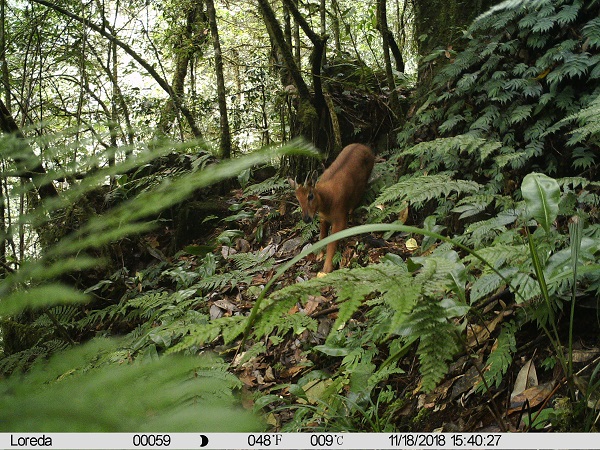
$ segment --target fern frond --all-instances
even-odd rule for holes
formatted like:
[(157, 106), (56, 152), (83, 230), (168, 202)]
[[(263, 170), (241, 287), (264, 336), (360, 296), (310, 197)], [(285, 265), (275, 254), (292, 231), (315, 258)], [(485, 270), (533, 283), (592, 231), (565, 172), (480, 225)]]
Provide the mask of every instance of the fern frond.
[(273, 267), (275, 259), (271, 258), (271, 253), (264, 250), (254, 252), (238, 253), (228, 256), (227, 259), (233, 262), (237, 269), (241, 271), (246, 271), (249, 273), (253, 273)]
[(515, 222), (518, 218), (518, 214), (513, 211), (503, 211), (494, 217), (486, 220), (476, 222), (471, 224), (467, 227), (466, 234), (469, 235), (469, 240), (475, 247), (479, 247), (484, 242), (489, 242), (494, 239), (496, 235), (506, 230), (506, 226)]
[(244, 190), (244, 195), (247, 196), (262, 195), (268, 193), (270, 194), (276, 192), (283, 191), (289, 189), (289, 185), (286, 179), (282, 178), (271, 177), (259, 183), (250, 185)]
[(593, 137), (597, 139), (600, 134), (600, 94), (585, 108), (563, 119), (560, 123), (567, 123), (576, 121), (580, 124), (577, 128), (571, 131), (572, 136), (568, 141), (568, 145), (575, 145), (580, 143), (587, 139)]
[(412, 258), (413, 262), (422, 265), (418, 273), (415, 278), (415, 281), (422, 286), (422, 294), (427, 297), (438, 298), (445, 296), (454, 286), (454, 280), (464, 277), (465, 271), (465, 267), (460, 261), (458, 255), (455, 251), (451, 250), (439, 255), (433, 254), (426, 257), (416, 257)]
[(431, 392), (439, 381), (445, 376), (448, 370), (448, 362), (459, 349), (457, 341), (459, 328), (448, 321), (448, 309), (428, 297), (420, 301), (401, 327), (396, 331), (409, 341), (419, 339), (418, 352), (420, 364), (420, 372), (422, 376), (422, 391)]
[(268, 304), (261, 313), (255, 327), (255, 336), (259, 338), (270, 334), (281, 322), (283, 316), (298, 302), (310, 295), (318, 295), (323, 288), (332, 287), (336, 290), (340, 311), (333, 327), (334, 331), (344, 325), (358, 309), (369, 295), (376, 295), (382, 298), (397, 314), (401, 315), (409, 311), (416, 300), (419, 288), (414, 289), (410, 286), (419, 286), (403, 265), (384, 263), (356, 269), (341, 269), (331, 273), (325, 277), (312, 279), (291, 285), (274, 293), (270, 296)]
[[(494, 267), (499, 269), (508, 264), (512, 266), (517, 266), (527, 259), (527, 255), (528, 249), (527, 245), (518, 245), (496, 244), (491, 246), (477, 249), (477, 253)], [(481, 264), (480, 260), (471, 255), (465, 256), (465, 261), (478, 266)]]
[(229, 343), (243, 332), (247, 318), (243, 316), (233, 316), (229, 317), (223, 317), (204, 323), (194, 324), (189, 327), (189, 334), (182, 339), (179, 343), (167, 349), (166, 354), (185, 352), (190, 352), (194, 354), (204, 346), (212, 342), (221, 336), (227, 336), (226, 342)]
[[(496, 273), (495, 272), (482, 275), (473, 282), (470, 292), (470, 303), (473, 304), (479, 300), (497, 291), (504, 283), (503, 279)], [(500, 272), (504, 277), (508, 279), (517, 273), (518, 269), (514, 267), (506, 269), (500, 270)]]
[(230, 270), (232, 271), (212, 275), (203, 278), (191, 287), (193, 289), (202, 290), (203, 292), (207, 292), (221, 289), (227, 286), (234, 287), (241, 283), (249, 284), (252, 279), (252, 275), (243, 270)]
[[(516, 341), (515, 334), (517, 330), (516, 324), (511, 321), (503, 325), (497, 340), (493, 347), (492, 351), (488, 357), (486, 364), (486, 370), (484, 370), (484, 377), (486, 382), (489, 387), (494, 386), (499, 387), (503, 377), (513, 361), (513, 355), (516, 351)], [(476, 392), (483, 392), (486, 384), (481, 382), (476, 387)]]
[(476, 194), (465, 197), (458, 202), (456, 207), (451, 210), (455, 213), (460, 213), (459, 219), (463, 219), (484, 212), (489, 205), (493, 202), (496, 197), (493, 194), (484, 193), (480, 194)]
[(444, 173), (432, 175), (412, 176), (386, 188), (374, 202), (375, 205), (384, 205), (392, 203), (392, 207), (387, 210), (379, 210), (387, 216), (397, 212), (396, 209), (403, 209), (402, 204), (408, 202), (418, 207), (430, 200), (447, 198), (452, 194), (474, 193), (480, 189), (480, 185), (476, 182), (465, 180), (456, 180), (452, 178), (450, 174)]
[(582, 34), (584, 38), (588, 40), (588, 45), (592, 48), (600, 48), (600, 18), (597, 17), (588, 22), (582, 29)]

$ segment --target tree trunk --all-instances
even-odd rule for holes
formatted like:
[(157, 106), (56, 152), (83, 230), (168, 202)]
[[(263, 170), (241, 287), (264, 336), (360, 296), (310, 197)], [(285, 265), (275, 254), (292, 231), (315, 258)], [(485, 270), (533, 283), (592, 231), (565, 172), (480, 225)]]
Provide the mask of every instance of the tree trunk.
[[(208, 22), (206, 15), (201, 9), (202, 3), (200, 1), (187, 4), (187, 10), (183, 11), (186, 17), (186, 25), (180, 30), (180, 37), (174, 49), (175, 59), (175, 68), (171, 85), (174, 92), (180, 99), (184, 96), (185, 81), (189, 66), (199, 46), (203, 44), (206, 40), (205, 35), (198, 32), (197, 28), (203, 28), (205, 23)], [(180, 123), (180, 117), (173, 99), (169, 99), (161, 110), (160, 118), (157, 127), (157, 135), (168, 135), (171, 131), (173, 124), (177, 119)]]
[[(309, 117), (313, 122), (303, 121), (303, 116), (299, 113), (300, 122), (307, 126), (311, 126), (312, 141), (316, 147), (324, 150), (328, 150), (329, 144), (329, 140), (327, 136), (323, 131), (327, 131), (329, 128), (325, 122), (327, 118), (326, 112), (328, 108), (325, 100), (322, 83), (321, 70), (326, 44), (328, 37), (326, 34), (318, 35), (314, 32), (304, 17), (300, 13), (294, 0), (283, 0), (297, 23), (311, 41), (313, 45), (313, 49), (310, 56), (311, 68), (311, 73), (313, 82), (314, 98), (311, 103), (312, 107), (311, 114), (314, 110), (315, 115)], [(330, 111), (330, 114), (335, 114), (335, 111)]]
[[(268, 0), (258, 0), (259, 8), (268, 32), (271, 38), (272, 42), (277, 48), (285, 66), (295, 86), (295, 91), (292, 95), (297, 96), (297, 118), (296, 122), (298, 129), (292, 132), (292, 136), (302, 135), (307, 139), (314, 143), (318, 140), (320, 133), (318, 133), (319, 116), (308, 87), (302, 76), (291, 49), (285, 39), (284, 33), (272, 9)], [(288, 1), (287, 6), (293, 14), (293, 4)], [(296, 16), (293, 17), (297, 20)]]
[(334, 36), (334, 45), (337, 53), (339, 54), (341, 51), (341, 36), (339, 16), (338, 17), (339, 11), (339, 6), (337, 0), (331, 0), (331, 11), (332, 29)]
[(391, 42), (395, 42), (392, 35), (389, 30), (387, 22), (387, 13), (386, 4), (387, 0), (377, 0), (377, 10), (376, 14), (377, 18), (377, 28), (380, 32), (382, 37), (382, 44), (385, 66), (387, 83), (390, 94), (390, 108), (394, 115), (398, 116), (400, 112), (399, 109), (398, 99), (393, 71), (391, 61), (390, 52)]
[(220, 115), (220, 158), (227, 159), (231, 157), (231, 137), (229, 125), (226, 97), (226, 91), (223, 72), (223, 63), (215, 11), (213, 0), (205, 0), (213, 43), (215, 55), (215, 68), (217, 83), (218, 102)]
[(0, 69), (2, 73), (1, 80), (5, 96), (5, 102), (7, 110), (11, 111), (11, 92), (9, 72), (6, 56), (6, 40), (5, 17), (5, 12), (6, 0), (0, 0), (0, 61), (1, 65)]
[(417, 39), (419, 56), (427, 55), (437, 48), (456, 47), (459, 38), (462, 34), (462, 30), (466, 29), (476, 17), (494, 5), (501, 2), (499, 0), (414, 0), (415, 26), (415, 32)]

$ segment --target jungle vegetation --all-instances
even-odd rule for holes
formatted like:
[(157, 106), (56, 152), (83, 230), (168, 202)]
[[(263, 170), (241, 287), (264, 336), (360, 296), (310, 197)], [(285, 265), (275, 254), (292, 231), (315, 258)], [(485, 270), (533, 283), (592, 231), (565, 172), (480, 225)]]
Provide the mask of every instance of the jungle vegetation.
[[(600, 178), (600, 0), (518, 0), (469, 2), (409, 0), (239, 0), (179, 0), (141, 1), (0, 0), (0, 431), (478, 431), (598, 431), (600, 415)], [(317, 223), (303, 223), (287, 177), (304, 177), (327, 166), (344, 146), (355, 141), (370, 145), (377, 156), (369, 188), (333, 258), (339, 269), (316, 278), (323, 263)]]

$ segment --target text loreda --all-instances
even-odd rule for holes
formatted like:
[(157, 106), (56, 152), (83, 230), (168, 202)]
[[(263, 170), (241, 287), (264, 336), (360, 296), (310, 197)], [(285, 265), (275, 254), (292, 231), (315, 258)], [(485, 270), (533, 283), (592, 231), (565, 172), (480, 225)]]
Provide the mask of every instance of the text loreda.
[(52, 441), (51, 437), (45, 435), (37, 436), (16, 436), (11, 434), (11, 447), (34, 447), (38, 446), (43, 447), (48, 447), (52, 446)]

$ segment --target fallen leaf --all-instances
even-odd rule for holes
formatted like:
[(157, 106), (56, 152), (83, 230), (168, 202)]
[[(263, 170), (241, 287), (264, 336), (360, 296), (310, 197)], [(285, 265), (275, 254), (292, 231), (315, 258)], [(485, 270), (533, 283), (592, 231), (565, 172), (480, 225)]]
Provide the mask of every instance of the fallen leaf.
[(600, 350), (596, 348), (597, 349), (581, 350), (574, 349), (572, 354), (573, 362), (576, 363), (584, 363), (589, 361), (595, 357), (600, 353)]
[(509, 406), (508, 414), (512, 414), (518, 411), (521, 411), (524, 405), (528, 402), (530, 409), (533, 409), (545, 402), (548, 397), (552, 394), (555, 385), (554, 381), (545, 383), (531, 387), (516, 395), (513, 397), (511, 394), (510, 408)]
[(213, 304), (210, 308), (209, 313), (211, 320), (214, 320), (219, 318), (223, 316), (224, 314), (222, 309), (217, 306), (218, 305)]
[(323, 302), (316, 298), (318, 297), (310, 296), (304, 307), (304, 311), (307, 315), (311, 315), (314, 311), (316, 311), (318, 307), (318, 306)]
[(243, 373), (238, 375), (238, 377), (244, 384), (245, 385), (249, 387), (253, 387), (255, 386), (256, 378), (250, 374), (246, 373)]
[(417, 241), (413, 238), (411, 238), (406, 241), (405, 245), (408, 251), (412, 252), (418, 249), (419, 247)]
[(276, 378), (274, 374), (273, 369), (270, 365), (266, 370), (265, 372), (264, 379), (265, 382), (272, 382), (276, 380)]
[(504, 314), (499, 313), (495, 316), (493, 320), (485, 324), (485, 326), (471, 327), (467, 332), (468, 344), (469, 348), (472, 348), (482, 344), (489, 338), (491, 334), (496, 328), (504, 319)]
[(538, 385), (538, 380), (536, 370), (532, 360), (531, 359), (525, 363), (525, 364), (518, 373), (513, 390), (511, 394), (511, 404), (513, 401), (513, 399), (525, 391), (530, 388)]
[(409, 208), (408, 206), (402, 210), (399, 214), (398, 219), (398, 221), (402, 224), (406, 223), (409, 213)]
[(284, 379), (288, 379), (292, 378), (299, 373), (306, 369), (306, 366), (294, 366), (289, 368), (283, 369), (280, 373), (280, 378)]
[(229, 311), (230, 312), (234, 312), (239, 311), (239, 310), (236, 305), (225, 299), (219, 299), (221, 300), (217, 300), (212, 304), (223, 310)]

